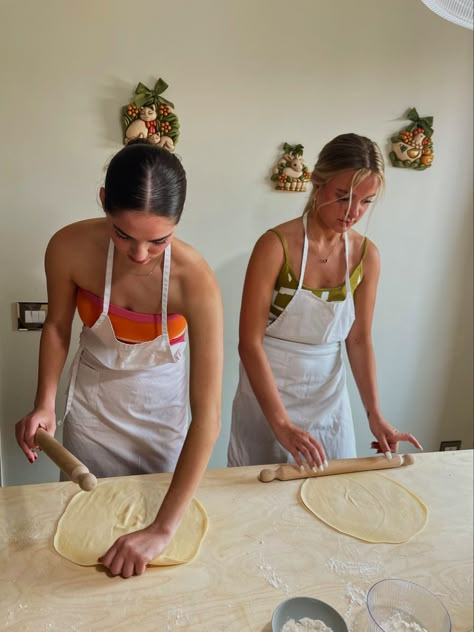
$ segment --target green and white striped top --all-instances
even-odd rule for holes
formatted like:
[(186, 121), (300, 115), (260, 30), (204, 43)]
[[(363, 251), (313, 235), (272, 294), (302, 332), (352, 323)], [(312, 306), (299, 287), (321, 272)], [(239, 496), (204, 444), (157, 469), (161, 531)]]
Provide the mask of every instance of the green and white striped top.
[[(272, 298), (269, 317), (269, 323), (274, 321), (284, 310), (290, 302), (298, 287), (299, 280), (297, 276), (294, 272), (289, 261), (288, 248), (285, 238), (275, 229), (269, 229), (278, 236), (282, 244), (284, 250), (285, 260), (277, 278)], [(345, 282), (335, 288), (309, 288), (303, 284), (303, 289), (310, 291), (323, 300), (330, 301), (341, 301), (345, 299), (346, 295), (346, 291)], [(353, 294), (363, 278), (363, 263), (368, 247), (369, 241), (367, 237), (364, 240), (362, 254), (360, 261), (350, 276), (351, 289)]]

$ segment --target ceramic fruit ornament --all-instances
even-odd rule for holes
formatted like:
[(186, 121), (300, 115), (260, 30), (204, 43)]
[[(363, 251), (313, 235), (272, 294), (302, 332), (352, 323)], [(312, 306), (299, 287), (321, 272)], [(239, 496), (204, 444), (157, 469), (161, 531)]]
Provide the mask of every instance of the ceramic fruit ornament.
[(418, 170), (424, 170), (432, 165), (434, 157), (432, 136), (433, 134), (433, 116), (423, 118), (419, 117), (417, 110), (413, 108), (408, 111), (406, 117), (413, 122), (391, 138), (392, 149), (389, 155), (393, 167), (412, 168)]
[(130, 140), (138, 138), (145, 138), (149, 141), (173, 152), (179, 137), (179, 122), (174, 110), (174, 105), (161, 95), (168, 88), (168, 84), (159, 77), (152, 90), (140, 82), (136, 88), (133, 101), (122, 108), (122, 120), (124, 132), (124, 144), (127, 144)]
[(271, 178), (275, 183), (275, 189), (282, 191), (291, 191), (302, 192), (306, 191), (307, 183), (311, 177), (311, 173), (304, 161), (303, 156), (304, 147), (300, 144), (294, 146), (284, 143), (283, 148), (284, 153), (273, 170)]

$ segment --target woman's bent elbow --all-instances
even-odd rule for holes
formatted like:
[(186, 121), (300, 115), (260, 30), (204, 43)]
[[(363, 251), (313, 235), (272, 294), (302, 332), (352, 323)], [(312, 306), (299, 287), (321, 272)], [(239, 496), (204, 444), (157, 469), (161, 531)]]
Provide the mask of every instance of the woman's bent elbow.
[(251, 343), (239, 341), (238, 347), (238, 351), (240, 359), (245, 366), (247, 362), (253, 362), (257, 353), (258, 353), (258, 349), (260, 345), (254, 344), (256, 343)]

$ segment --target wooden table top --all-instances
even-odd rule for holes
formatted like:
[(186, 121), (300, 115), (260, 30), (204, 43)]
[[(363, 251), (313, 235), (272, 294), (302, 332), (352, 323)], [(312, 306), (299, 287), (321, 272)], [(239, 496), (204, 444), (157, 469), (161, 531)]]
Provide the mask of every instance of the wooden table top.
[[(0, 630), (24, 632), (77, 632), (118, 630), (172, 632), (271, 632), (271, 612), (282, 601), (293, 596), (313, 596), (329, 603), (344, 616), (351, 632), (367, 632), (365, 597), (370, 586), (381, 579), (395, 577), (413, 581), (433, 591), (443, 602), (451, 615), (454, 632), (473, 631), (472, 490), (473, 471), (472, 450), (417, 455), (415, 465), (387, 471), (383, 474), (405, 484), (424, 501), (430, 511), (427, 527), (408, 543), (397, 545), (365, 543), (333, 530), (309, 513), (297, 498), (302, 481), (261, 483), (256, 479), (261, 467), (208, 470), (196, 495), (208, 511), (210, 527), (198, 557), (188, 565), (149, 569), (144, 576), (129, 579), (111, 578), (94, 567), (82, 568), (60, 557), (51, 546), (58, 519), (78, 486), (68, 482), (0, 488)], [(171, 476), (167, 474), (147, 476), (166, 488)]]

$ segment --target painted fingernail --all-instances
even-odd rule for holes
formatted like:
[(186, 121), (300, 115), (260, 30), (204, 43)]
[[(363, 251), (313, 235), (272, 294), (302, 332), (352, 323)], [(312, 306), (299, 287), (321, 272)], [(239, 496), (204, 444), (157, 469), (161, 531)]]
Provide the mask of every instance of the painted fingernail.
[(324, 465), (320, 465), (319, 468), (319, 469), (321, 472), (324, 471), (325, 467), (324, 469)]
[(388, 452), (385, 452), (385, 456), (388, 460), (392, 460), (392, 453), (390, 451), (386, 451)]
[(424, 451), (424, 449), (421, 445), (420, 443), (420, 448), (418, 448), (422, 451)]
[(315, 466), (313, 466), (312, 469), (313, 473), (317, 473), (318, 471), (317, 467)]
[(324, 467), (327, 468), (328, 466), (328, 462), (326, 458), (324, 461)]
[(304, 465), (300, 465), (299, 468), (301, 472), (304, 472)]

